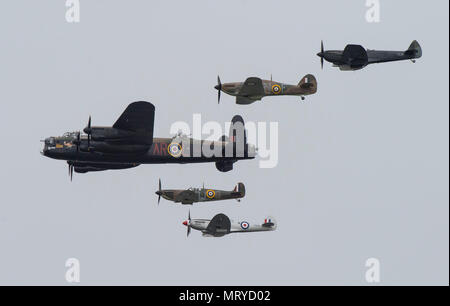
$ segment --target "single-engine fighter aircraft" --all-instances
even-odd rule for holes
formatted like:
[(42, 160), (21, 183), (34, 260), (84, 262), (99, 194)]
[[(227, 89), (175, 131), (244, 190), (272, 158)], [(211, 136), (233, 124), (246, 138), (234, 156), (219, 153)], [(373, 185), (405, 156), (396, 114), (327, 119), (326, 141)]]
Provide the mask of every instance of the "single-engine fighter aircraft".
[(187, 226), (187, 237), (191, 233), (191, 228), (202, 232), (203, 236), (216, 237), (220, 237), (232, 233), (258, 232), (267, 231), (273, 231), (277, 228), (277, 224), (275, 219), (271, 217), (267, 217), (262, 224), (251, 224), (247, 221), (242, 220), (237, 222), (230, 220), (226, 215), (222, 214), (218, 214), (211, 219), (191, 219), (189, 211), (188, 220), (184, 221), (183, 225)]
[(417, 41), (413, 41), (410, 46), (406, 51), (387, 51), (367, 50), (360, 45), (355, 45), (351, 44), (347, 45), (343, 51), (339, 50), (332, 50), (324, 51), (323, 41), (321, 44), (321, 51), (317, 54), (321, 59), (322, 70), (324, 61), (325, 60), (332, 63), (334, 67), (338, 67), (343, 71), (350, 71), (359, 70), (370, 64), (388, 62), (406, 60), (411, 60), (414, 64), (416, 59), (422, 57), (422, 51), (421, 47)]
[(248, 144), (243, 120), (241, 116), (234, 116), (230, 126), (230, 138), (224, 135), (217, 141), (211, 141), (195, 140), (185, 135), (179, 134), (172, 138), (154, 138), (153, 134), (155, 107), (151, 103), (140, 101), (129, 105), (112, 127), (99, 127), (91, 126), (91, 116), (83, 135), (79, 132), (71, 132), (59, 137), (48, 137), (44, 142), (43, 155), (54, 159), (66, 160), (69, 166), (69, 175), (72, 180), (73, 171), (80, 173), (118, 169), (124, 169), (136, 167), (141, 164), (186, 163), (193, 163), (214, 162), (219, 171), (226, 172), (233, 169), (233, 165), (236, 161), (254, 158), (256, 154), (254, 146)]
[(302, 78), (298, 85), (290, 85), (272, 81), (273, 80), (265, 80), (255, 77), (247, 78), (246, 82), (226, 83), (222, 84), (219, 75), (218, 78), (218, 83), (215, 87), (218, 91), (218, 102), (220, 103), (221, 92), (223, 92), (236, 97), (236, 104), (250, 104), (267, 96), (280, 96), (285, 95), (300, 96), (303, 101), (306, 95), (310, 95), (317, 92), (317, 82), (314, 76), (309, 74)]
[(238, 183), (233, 190), (229, 191), (211, 189), (203, 187), (201, 188), (192, 188), (180, 190), (169, 189), (161, 190), (161, 180), (159, 180), (159, 189), (155, 192), (158, 197), (158, 205), (162, 196), (166, 200), (172, 201), (176, 203), (187, 204), (191, 204), (199, 202), (205, 202), (235, 199), (239, 202), (241, 198), (245, 197), (245, 187), (243, 183)]

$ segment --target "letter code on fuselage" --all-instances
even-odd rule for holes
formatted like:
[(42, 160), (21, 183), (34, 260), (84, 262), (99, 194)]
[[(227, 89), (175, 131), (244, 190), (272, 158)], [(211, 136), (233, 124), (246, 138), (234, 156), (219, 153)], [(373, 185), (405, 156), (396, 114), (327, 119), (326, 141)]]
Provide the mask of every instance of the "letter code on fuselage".
[(169, 155), (168, 150), (168, 144), (166, 143), (154, 143), (153, 146), (152, 154), (155, 155), (163, 156), (167, 156)]

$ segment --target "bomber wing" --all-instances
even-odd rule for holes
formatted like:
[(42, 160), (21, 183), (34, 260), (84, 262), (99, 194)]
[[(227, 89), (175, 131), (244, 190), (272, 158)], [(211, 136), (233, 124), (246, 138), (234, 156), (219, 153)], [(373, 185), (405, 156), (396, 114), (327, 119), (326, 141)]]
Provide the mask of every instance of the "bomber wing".
[(151, 144), (153, 140), (153, 131), (154, 125), (155, 109), (154, 105), (148, 102), (140, 101), (129, 104), (128, 106), (115, 123), (114, 122), (113, 128), (132, 132), (136, 132), (145, 143)]

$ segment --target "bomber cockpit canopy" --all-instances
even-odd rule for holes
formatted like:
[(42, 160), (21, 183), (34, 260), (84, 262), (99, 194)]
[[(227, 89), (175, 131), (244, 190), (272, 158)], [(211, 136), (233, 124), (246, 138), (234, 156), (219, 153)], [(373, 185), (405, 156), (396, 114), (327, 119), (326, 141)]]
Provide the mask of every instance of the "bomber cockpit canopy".
[(62, 137), (65, 138), (77, 138), (77, 136), (79, 132), (67, 132), (63, 134)]

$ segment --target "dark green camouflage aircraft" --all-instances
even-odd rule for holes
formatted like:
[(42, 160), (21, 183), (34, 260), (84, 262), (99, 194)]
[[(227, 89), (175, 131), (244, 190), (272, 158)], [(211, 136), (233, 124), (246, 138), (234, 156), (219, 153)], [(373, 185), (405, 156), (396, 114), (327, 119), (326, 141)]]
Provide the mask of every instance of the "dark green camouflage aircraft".
[(321, 44), (321, 51), (317, 54), (321, 59), (321, 65), (323, 69), (324, 60), (325, 60), (333, 64), (334, 67), (339, 67), (340, 70), (345, 71), (350, 71), (359, 70), (370, 64), (407, 60), (411, 60), (414, 64), (416, 59), (422, 57), (422, 50), (420, 44), (414, 40), (406, 51), (391, 51), (367, 50), (360, 45), (348, 44), (344, 50), (324, 50), (323, 41)]
[(314, 76), (309, 74), (302, 78), (298, 85), (293, 85), (285, 84), (269, 80), (265, 80), (255, 77), (247, 78), (246, 82), (222, 83), (219, 76), (218, 79), (218, 83), (215, 87), (218, 91), (218, 102), (220, 102), (221, 91), (222, 92), (236, 97), (236, 104), (250, 104), (267, 96), (281, 96), (285, 95), (300, 96), (303, 101), (306, 95), (310, 95), (317, 92), (317, 82)]
[(241, 198), (245, 197), (245, 187), (243, 183), (238, 183), (234, 189), (230, 191), (218, 190), (204, 187), (200, 188), (192, 188), (180, 190), (172, 189), (161, 189), (161, 180), (159, 180), (159, 189), (155, 192), (158, 196), (158, 205), (162, 196), (166, 200), (172, 201), (176, 203), (187, 204), (191, 204), (199, 202), (205, 202), (235, 199), (239, 202)]

